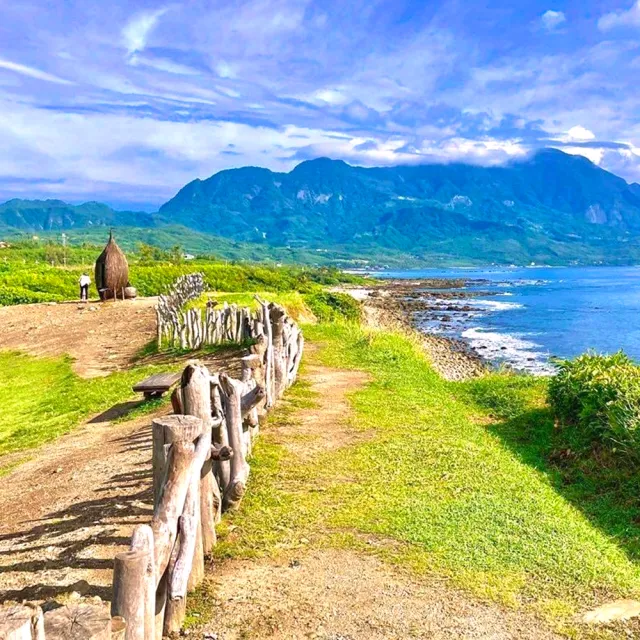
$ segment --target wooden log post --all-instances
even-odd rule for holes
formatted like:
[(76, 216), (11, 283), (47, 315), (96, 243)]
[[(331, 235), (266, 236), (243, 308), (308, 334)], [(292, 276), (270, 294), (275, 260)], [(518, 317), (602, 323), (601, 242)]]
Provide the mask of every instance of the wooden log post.
[[(156, 547), (161, 534), (167, 530), (175, 534), (171, 537), (165, 536), (169, 543), (165, 548), (172, 551), (161, 557), (156, 553), (158, 572), (168, 566), (166, 578), (167, 591), (162, 590), (166, 600), (164, 631), (179, 629), (183, 622), (186, 609), (186, 599), (178, 597), (171, 598), (171, 586), (176, 580), (181, 581), (175, 574), (190, 576), (187, 588), (192, 589), (204, 575), (204, 564), (203, 555), (197, 556), (197, 549), (201, 547), (200, 507), (199, 500), (200, 472), (206, 459), (211, 456), (210, 440), (200, 434), (186, 473), (187, 488), (183, 500), (167, 501), (169, 505), (181, 505), (179, 525), (170, 530), (168, 526), (155, 527), (164, 499), (164, 493), (151, 523), (156, 537)], [(192, 416), (169, 416), (174, 419), (185, 419), (198, 420), (201, 432), (203, 422)], [(171, 447), (172, 451), (181, 446), (192, 446), (179, 441)], [(176, 510), (170, 517), (166, 517), (165, 521), (172, 521), (173, 517), (178, 514)], [(169, 485), (172, 474), (168, 473), (165, 488)], [(156, 605), (157, 609), (163, 607), (161, 602)], [(176, 545), (176, 539), (179, 531), (180, 537)], [(166, 565), (162, 564), (166, 558)]]
[(273, 401), (282, 398), (286, 385), (287, 380), (286, 365), (286, 358), (284, 340), (284, 330), (286, 314), (285, 310), (279, 305), (271, 305), (269, 309), (269, 315), (271, 323), (272, 333), (272, 350), (273, 354), (272, 358), (273, 364), (273, 392), (274, 396)]
[[(154, 497), (154, 505), (157, 505), (160, 498), (163, 484), (166, 475), (167, 453), (169, 445), (180, 441), (194, 443), (200, 435), (202, 428), (202, 422), (198, 417), (176, 415), (157, 418), (152, 421), (152, 462)], [(182, 397), (181, 389), (178, 395)]]
[(3, 640), (45, 640), (43, 614), (40, 607), (24, 604), (20, 605), (8, 605), (0, 606), (0, 638)]
[(174, 440), (168, 449), (163, 480), (151, 523), (155, 545), (154, 549), (156, 573), (156, 579), (162, 576), (167, 567), (177, 534), (179, 517), (183, 510), (189, 485), (190, 473), (195, 463), (195, 449), (192, 438), (201, 432), (202, 423), (198, 418), (191, 416), (167, 416), (153, 421), (154, 429), (164, 429), (166, 439), (177, 438), (180, 431), (186, 432), (183, 440)]
[[(146, 554), (147, 560), (146, 570), (144, 578), (144, 633), (145, 640), (153, 640), (155, 636), (156, 590), (157, 581), (155, 573), (154, 544), (153, 532), (150, 526), (146, 525), (138, 525), (133, 532), (130, 547), (130, 551), (140, 551)], [(111, 613), (116, 616), (119, 615), (126, 619), (125, 613)]]
[(297, 349), (292, 368), (290, 375), (290, 384), (293, 384), (297, 378), (297, 375), (302, 359), (304, 347), (304, 336), (300, 330), (297, 336)]
[[(204, 566), (202, 554), (198, 559), (197, 549), (199, 520), (199, 476), (195, 473), (188, 491), (184, 509), (179, 521), (179, 541), (176, 559), (169, 576), (169, 599), (174, 600), (186, 599), (187, 591), (197, 586), (197, 581), (202, 579), (204, 572)], [(194, 573), (198, 574), (194, 580), (192, 577)]]
[[(180, 389), (183, 401), (183, 414), (196, 416), (202, 420), (203, 428), (201, 437), (207, 441), (203, 444), (209, 451), (212, 443), (212, 415), (210, 374), (207, 368), (200, 363), (189, 363), (183, 372)], [(208, 554), (216, 543), (215, 523), (221, 508), (221, 493), (216, 479), (213, 474), (212, 460), (208, 455), (202, 468), (199, 493), (202, 549), (195, 552), (199, 555)]]
[[(48, 640), (112, 640), (112, 626), (108, 608), (103, 604), (91, 604), (79, 603), (65, 606), (49, 611), (44, 616), (44, 637)], [(127, 639), (135, 636), (124, 635)]]
[(243, 451), (243, 440), (241, 402), (243, 383), (233, 379), (224, 374), (220, 374), (220, 384), (225, 412), (227, 430), (230, 444), (234, 453), (233, 457), (230, 462), (230, 469), (231, 473), (229, 482), (223, 489), (223, 510), (233, 509), (237, 508), (246, 490), (246, 484), (249, 474), (249, 466), (246, 461)]
[(266, 410), (270, 409), (274, 404), (273, 381), (273, 349), (272, 328), (268, 304), (257, 296), (255, 297), (261, 307), (262, 313), (262, 321), (266, 338), (266, 343), (264, 355), (264, 381), (266, 393)]
[(160, 351), (162, 344), (162, 340), (163, 328), (164, 320), (159, 307), (156, 307), (157, 334), (157, 347)]
[(117, 554), (114, 561), (113, 586), (113, 592), (111, 606), (111, 614), (117, 616), (122, 616), (127, 622), (126, 640), (150, 640), (151, 636), (147, 636), (145, 627), (146, 615), (147, 587), (147, 570), (150, 559), (148, 551), (140, 549), (130, 550)]
[[(219, 375), (215, 374), (210, 377), (212, 413), (217, 420), (212, 431), (213, 444), (219, 447), (229, 446), (229, 442), (221, 391)], [(230, 464), (228, 460), (214, 461), (213, 468), (214, 474), (222, 491), (229, 484), (231, 471), (230, 470)], [(220, 512), (219, 510), (216, 522), (220, 517)]]

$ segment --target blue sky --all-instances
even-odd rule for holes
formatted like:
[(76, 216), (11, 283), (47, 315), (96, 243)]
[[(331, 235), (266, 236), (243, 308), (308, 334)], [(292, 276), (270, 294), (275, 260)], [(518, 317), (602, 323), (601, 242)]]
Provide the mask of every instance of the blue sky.
[(262, 0), (158, 2), (135, 0), (25, 0), (0, 3), (0, 200), (16, 197), (58, 197), (76, 202), (91, 199), (150, 208), (166, 200), (191, 179), (206, 177), (221, 169), (252, 164), (286, 171), (304, 159), (326, 155), (362, 165), (463, 161), (485, 164), (502, 163), (548, 145), (581, 154), (631, 181), (640, 181), (640, 1), (616, 0), (443, 2), (360, 0)]

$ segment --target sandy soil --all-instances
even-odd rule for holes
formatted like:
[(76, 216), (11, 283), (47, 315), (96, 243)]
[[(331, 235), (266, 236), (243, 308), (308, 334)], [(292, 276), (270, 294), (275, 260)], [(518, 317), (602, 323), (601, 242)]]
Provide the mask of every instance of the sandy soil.
[(418, 580), (393, 569), (376, 559), (348, 551), (318, 550), (275, 561), (255, 561), (227, 562), (210, 574), (216, 593), (215, 616), (208, 628), (208, 637), (223, 640), (270, 638), (281, 640), (311, 638), (326, 640), (441, 639), (546, 640), (557, 637), (536, 618), (479, 602), (443, 584), (423, 579)]
[(74, 359), (74, 371), (82, 377), (104, 376), (113, 371), (127, 368), (133, 356), (146, 344), (155, 337), (155, 298), (141, 298), (136, 300), (102, 303), (88, 303), (40, 304), (0, 307), (0, 350), (21, 350), (37, 356), (70, 354)]

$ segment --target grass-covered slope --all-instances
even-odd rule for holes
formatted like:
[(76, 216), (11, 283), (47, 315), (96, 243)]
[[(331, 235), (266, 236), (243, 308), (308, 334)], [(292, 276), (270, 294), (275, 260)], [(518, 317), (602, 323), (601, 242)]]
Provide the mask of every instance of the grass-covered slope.
[[(537, 611), (571, 634), (575, 613), (618, 596), (640, 597), (638, 502), (617, 483), (601, 484), (597, 471), (558, 463), (557, 455), (563, 444), (555, 438), (552, 415), (545, 403), (545, 382), (531, 378), (493, 375), (471, 383), (448, 383), (437, 376), (425, 359), (418, 344), (400, 335), (366, 332), (357, 327), (325, 324), (305, 328), (306, 336), (321, 348), (308, 356), (314, 364), (360, 369), (370, 375), (370, 382), (351, 394), (351, 428), (364, 437), (304, 462), (289, 453), (266, 429), (255, 453), (249, 490), (240, 512), (228, 521), (232, 526), (216, 553), (232, 556), (274, 554), (283, 549), (296, 549), (303, 537), (315, 545), (348, 546), (379, 555), (419, 573), (444, 576), (480, 596)], [(313, 405), (314, 397), (303, 384), (294, 389), (292, 401), (273, 418), (295, 427), (298, 408)]]
[(132, 397), (132, 385), (145, 377), (161, 370), (165, 371), (167, 367), (151, 366), (133, 367), (127, 371), (113, 373), (106, 377), (83, 379), (73, 372), (71, 361), (65, 357), (51, 358), (39, 358), (20, 353), (0, 351), (0, 455), (29, 449), (55, 439), (69, 431), (84, 419), (108, 409)]

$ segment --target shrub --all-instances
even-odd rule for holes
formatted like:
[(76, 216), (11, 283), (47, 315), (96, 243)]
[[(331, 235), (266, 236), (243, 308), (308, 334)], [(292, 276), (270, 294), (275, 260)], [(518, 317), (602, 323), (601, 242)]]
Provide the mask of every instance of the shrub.
[(557, 361), (558, 373), (549, 383), (549, 402), (557, 418), (564, 426), (575, 427), (580, 430), (580, 436), (590, 442), (598, 442), (619, 447), (629, 453), (640, 456), (640, 367), (622, 352), (611, 355), (584, 354), (572, 361)]
[(318, 292), (309, 294), (305, 298), (305, 302), (317, 318), (321, 321), (334, 321), (340, 319), (350, 321), (359, 321), (361, 316), (361, 304), (348, 294), (333, 292)]
[(62, 296), (48, 293), (33, 291), (19, 287), (2, 287), (0, 290), (0, 306), (56, 301), (63, 300)]

